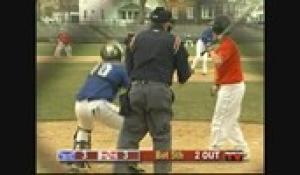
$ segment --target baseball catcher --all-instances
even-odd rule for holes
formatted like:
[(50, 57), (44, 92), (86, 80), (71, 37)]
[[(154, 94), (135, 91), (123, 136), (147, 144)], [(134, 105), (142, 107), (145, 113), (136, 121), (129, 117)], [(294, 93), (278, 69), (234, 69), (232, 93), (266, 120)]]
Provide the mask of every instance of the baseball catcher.
[[(102, 122), (108, 126), (115, 129), (120, 129), (123, 123), (123, 117), (119, 114), (119, 110), (117, 106), (113, 105), (112, 101), (115, 99), (117, 93), (121, 87), (127, 88), (129, 83), (128, 76), (125, 68), (123, 64), (121, 64), (121, 48), (113, 43), (106, 43), (101, 50), (102, 62), (94, 66), (94, 68), (90, 71), (84, 84), (81, 88), (79, 92), (76, 97), (75, 108), (75, 112), (78, 126), (76, 131), (74, 135), (74, 149), (91, 149), (91, 133), (94, 127), (94, 120), (98, 120)], [(72, 170), (78, 170), (81, 168), (86, 168), (88, 164), (80, 162), (82, 163), (74, 163)]]

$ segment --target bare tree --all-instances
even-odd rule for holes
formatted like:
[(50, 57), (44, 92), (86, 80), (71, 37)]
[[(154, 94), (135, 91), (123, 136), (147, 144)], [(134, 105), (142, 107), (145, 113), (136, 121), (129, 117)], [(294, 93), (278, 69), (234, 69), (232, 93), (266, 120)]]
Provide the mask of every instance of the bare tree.
[(40, 7), (41, 9), (40, 5), (40, 1), (38, 0), (36, 2), (36, 17), (37, 21), (40, 21), (40, 16), (41, 14)]
[(169, 9), (169, 0), (163, 0), (164, 6)]
[(148, 0), (139, 0), (140, 9), (139, 24), (144, 24), (146, 11), (145, 5), (147, 1)]

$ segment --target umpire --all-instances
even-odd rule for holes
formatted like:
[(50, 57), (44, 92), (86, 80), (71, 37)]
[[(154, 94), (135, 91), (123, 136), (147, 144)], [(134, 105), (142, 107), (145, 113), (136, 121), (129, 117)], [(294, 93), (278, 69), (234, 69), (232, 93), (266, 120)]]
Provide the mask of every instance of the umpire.
[[(139, 143), (149, 131), (153, 142), (154, 150), (167, 151), (171, 149), (171, 130), (172, 106), (174, 96), (170, 87), (172, 83), (173, 75), (176, 69), (179, 83), (184, 84), (191, 75), (191, 69), (188, 63), (188, 55), (187, 51), (182, 44), (178, 44), (179, 39), (169, 32), (172, 25), (172, 13), (161, 7), (157, 7), (150, 15), (152, 23), (150, 28), (138, 33), (133, 39), (130, 45), (131, 52), (126, 59), (127, 70), (131, 81), (131, 86), (129, 92), (129, 98), (131, 110), (130, 114), (126, 116), (118, 140), (118, 149), (139, 149)], [(136, 173), (132, 167), (136, 167), (136, 163), (121, 162), (115, 163), (114, 170), (115, 173)], [(171, 172), (171, 162), (167, 161), (156, 161), (154, 164), (154, 173), (166, 173)]]

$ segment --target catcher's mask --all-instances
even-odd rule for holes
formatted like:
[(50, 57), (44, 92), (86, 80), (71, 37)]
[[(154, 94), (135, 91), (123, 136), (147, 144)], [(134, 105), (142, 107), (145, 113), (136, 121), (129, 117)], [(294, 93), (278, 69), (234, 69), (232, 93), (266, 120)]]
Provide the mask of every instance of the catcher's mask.
[(101, 48), (100, 53), (101, 56), (104, 61), (121, 61), (122, 56), (122, 52), (120, 47), (117, 45), (113, 43), (108, 43), (106, 44)]

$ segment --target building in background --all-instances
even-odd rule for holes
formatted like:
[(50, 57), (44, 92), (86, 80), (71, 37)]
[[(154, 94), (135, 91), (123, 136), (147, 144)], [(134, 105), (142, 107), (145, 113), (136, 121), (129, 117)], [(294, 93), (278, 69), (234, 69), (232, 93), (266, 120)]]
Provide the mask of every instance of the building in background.
[(202, 24), (211, 22), (215, 16), (222, 15), (227, 15), (234, 19), (238, 19), (240, 15), (244, 12), (245, 7), (247, 7), (249, 0), (166, 0), (166, 7), (172, 11), (173, 16), (179, 24), (192, 23)]
[[(79, 19), (80, 23), (92, 23), (113, 24), (117, 24), (124, 25), (132, 23), (137, 23), (141, 14), (142, 10), (141, 3), (143, 2), (139, 0), (79, 0)], [(150, 12), (157, 6), (165, 6), (162, 0), (144, 1), (145, 8), (144, 6), (146, 21), (149, 16)]]
[(60, 0), (60, 5), (58, 10), (53, 13), (53, 17), (58, 21), (61, 23), (69, 23), (67, 22), (78, 23), (79, 21), (79, 0)]
[(133, 1), (123, 0), (79, 0), (79, 17), (80, 23), (93, 23), (112, 24), (116, 24), (116, 23), (120, 24), (124, 23), (133, 22), (137, 17), (139, 15), (140, 9), (139, 5)]
[[(172, 11), (173, 17), (176, 21), (177, 24), (203, 24), (211, 22), (216, 15), (227, 15), (231, 17), (235, 20), (238, 20), (244, 13), (247, 8), (264, 0), (37, 0), (37, 18), (48, 23), (65, 23), (69, 22), (78, 23), (92, 23), (110, 25), (112, 25), (144, 24), (149, 22), (149, 13), (158, 6), (163, 6)], [(260, 22), (264, 22), (264, 7), (254, 12), (247, 18), (247, 22), (255, 21)]]
[(174, 20), (175, 18), (176, 23), (197, 23), (197, 22), (199, 15), (199, 8), (197, 8), (198, 3), (197, 2), (196, 0), (166, 0), (166, 6), (172, 13)]
[(264, 24), (265, 20), (264, 7), (265, 6), (262, 6), (252, 12), (250, 16), (247, 18), (247, 22), (249, 23)]
[(58, 23), (56, 24), (67, 23), (71, 22), (75, 23), (79, 21), (79, 0), (37, 0), (37, 7), (38, 17), (37, 19), (46, 23)]

